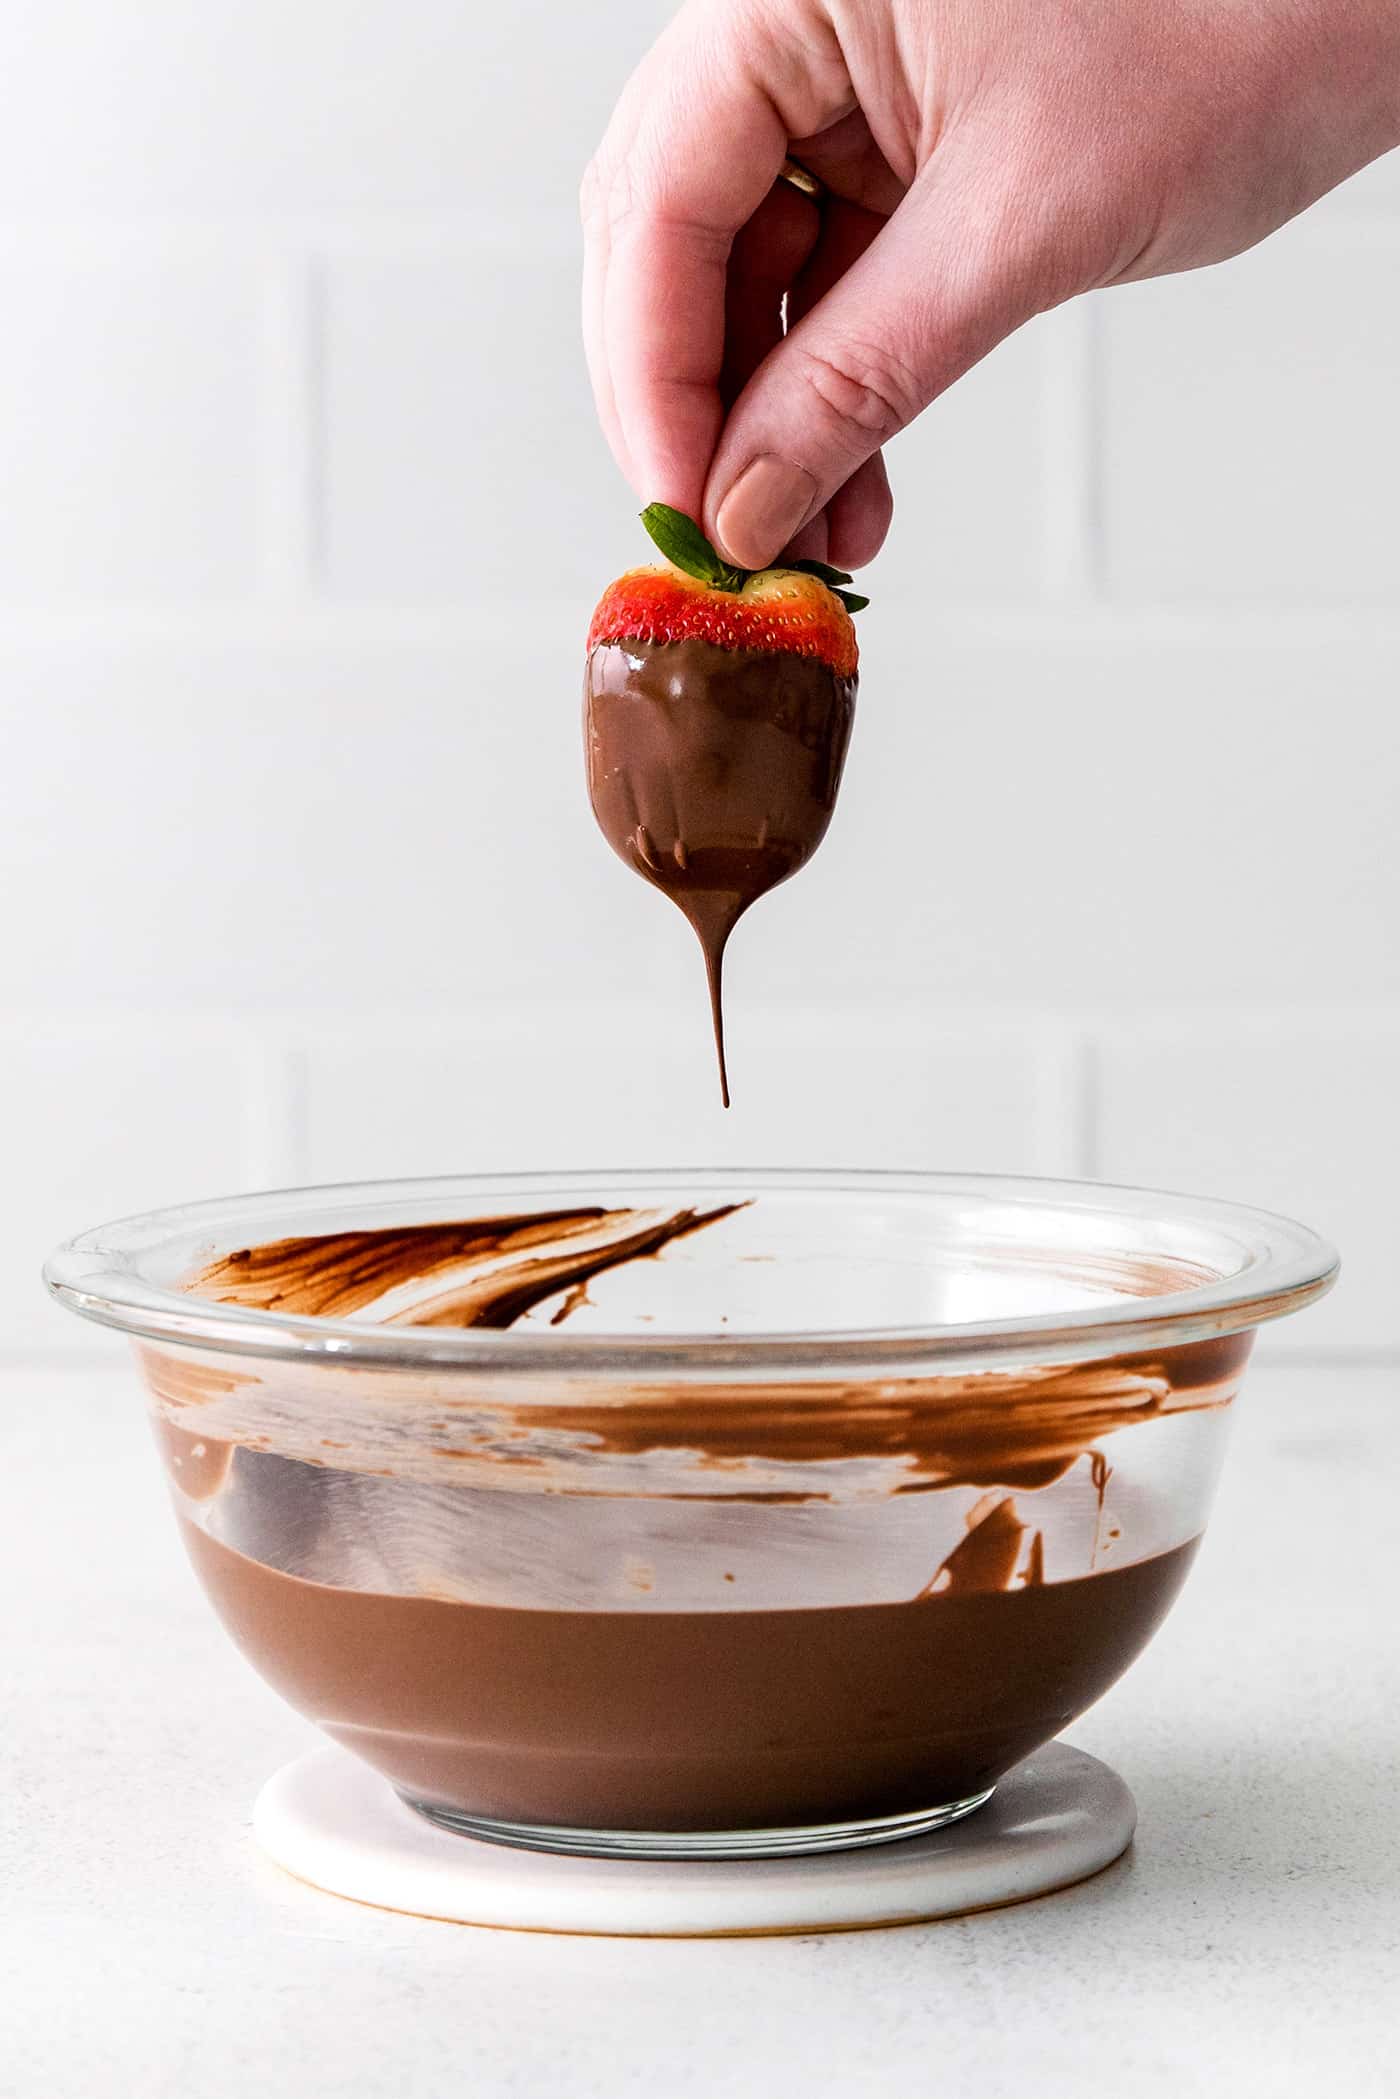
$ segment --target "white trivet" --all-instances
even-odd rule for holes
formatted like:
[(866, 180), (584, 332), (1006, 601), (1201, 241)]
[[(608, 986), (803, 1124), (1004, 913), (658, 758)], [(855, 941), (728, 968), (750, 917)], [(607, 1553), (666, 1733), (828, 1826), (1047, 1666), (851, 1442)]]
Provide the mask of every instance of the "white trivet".
[(254, 1811), (254, 1831), (263, 1848), (287, 1871), (325, 1891), (371, 1905), (442, 1920), (521, 1930), (621, 1936), (691, 1936), (814, 1932), (934, 1919), (1012, 1903), (1072, 1885), (1115, 1861), (1131, 1840), (1137, 1816), (1132, 1796), (1117, 1774), (1088, 1754), (1055, 1742), (1003, 1778), (991, 1802), (965, 1820), (940, 1831), (869, 1848), (785, 1859), (656, 1862), (553, 1855), (485, 1842), (437, 1828), (407, 1806), (369, 1767), (334, 1746), (315, 1750), (282, 1769), (263, 1787)]

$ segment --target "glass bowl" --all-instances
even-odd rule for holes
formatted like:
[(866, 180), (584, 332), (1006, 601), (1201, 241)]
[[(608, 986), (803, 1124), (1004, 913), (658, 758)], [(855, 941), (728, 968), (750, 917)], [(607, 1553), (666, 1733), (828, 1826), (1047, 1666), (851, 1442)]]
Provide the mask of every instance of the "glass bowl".
[(1334, 1251), (1303, 1226), (1225, 1203), (1076, 1183), (934, 1174), (679, 1171), (449, 1178), (290, 1191), (176, 1208), (85, 1233), (53, 1255), (45, 1276), (60, 1301), (133, 1337), (184, 1544), (226, 1628), (266, 1681), (437, 1823), (501, 1841), (585, 1853), (729, 1857), (849, 1847), (936, 1827), (980, 1806), (1002, 1775), (1097, 1700), (1149, 1640), (1184, 1580), (1201, 1536), (1255, 1327), (1318, 1298), (1337, 1271)]

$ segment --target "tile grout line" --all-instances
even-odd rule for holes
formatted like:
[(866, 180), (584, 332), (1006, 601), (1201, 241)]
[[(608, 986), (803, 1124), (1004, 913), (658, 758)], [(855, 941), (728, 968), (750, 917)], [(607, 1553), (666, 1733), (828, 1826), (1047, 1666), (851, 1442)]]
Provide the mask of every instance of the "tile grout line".
[(317, 251), (306, 256), (303, 307), (305, 330), (305, 367), (302, 396), (306, 419), (304, 461), (306, 520), (306, 580), (310, 596), (319, 598), (325, 574), (328, 516), (328, 405), (327, 390), (329, 330), (328, 318), (329, 286), (325, 254)]
[(247, 1047), (242, 1152), (245, 1188), (254, 1189), (302, 1184), (306, 1177), (308, 1137), (307, 1064), (303, 1046), (288, 1035), (257, 1030), (249, 1034)]
[(0, 263), (97, 264), (206, 260), (244, 263), (266, 257), (271, 243), (351, 260), (398, 258), (457, 262), (479, 258), (519, 259), (525, 253), (547, 266), (577, 264), (582, 239), (574, 208), (519, 206), (493, 209), (484, 205), (422, 206), (264, 207), (241, 211), (218, 208), (80, 209), (64, 213), (0, 211)]
[(1078, 1063), (1077, 1082), (1080, 1119), (1077, 1134), (1080, 1173), (1087, 1179), (1100, 1179), (1104, 1171), (1102, 1122), (1103, 1070), (1102, 1044), (1097, 1034), (1086, 1030), (1078, 1038)]
[(1046, 1018), (1038, 1025), (1033, 1084), (1032, 1135), (1034, 1171), (1058, 1178), (1092, 1178), (1095, 1149), (1096, 1106), (1093, 1095), (1096, 1071), (1091, 1040), (1079, 1023)]

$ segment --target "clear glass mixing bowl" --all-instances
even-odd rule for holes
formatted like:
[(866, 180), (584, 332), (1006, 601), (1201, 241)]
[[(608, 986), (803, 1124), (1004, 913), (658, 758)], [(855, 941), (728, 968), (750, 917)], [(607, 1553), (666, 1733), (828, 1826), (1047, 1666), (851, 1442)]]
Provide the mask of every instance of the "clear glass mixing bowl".
[(171, 1209), (85, 1233), (54, 1255), (45, 1274), (64, 1304), (133, 1336), (184, 1542), (222, 1620), (268, 1682), (440, 1824), (541, 1848), (663, 1856), (774, 1854), (883, 1841), (970, 1813), (1005, 1772), (1096, 1700), (1146, 1643), (1184, 1579), (1205, 1521), (1254, 1327), (1319, 1297), (1337, 1270), (1332, 1248), (1299, 1224), (1223, 1203), (1073, 1183), (946, 1175), (681, 1171), (451, 1178), (291, 1191)]

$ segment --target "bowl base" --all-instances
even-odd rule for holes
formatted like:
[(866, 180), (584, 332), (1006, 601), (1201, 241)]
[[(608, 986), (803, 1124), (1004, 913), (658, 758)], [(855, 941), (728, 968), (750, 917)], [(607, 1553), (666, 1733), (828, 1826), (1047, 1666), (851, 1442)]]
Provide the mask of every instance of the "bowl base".
[(414, 1810), (370, 1768), (339, 1748), (317, 1749), (275, 1774), (257, 1799), (253, 1829), (263, 1848), (287, 1871), (327, 1892), (379, 1907), (447, 1921), (520, 1930), (615, 1936), (707, 1936), (804, 1933), (911, 1923), (1001, 1906), (1072, 1885), (1111, 1864), (1130, 1844), (1137, 1814), (1123, 1780), (1096, 1758), (1054, 1742), (1005, 1775), (980, 1813), (961, 1803), (962, 1818), (900, 1837), (890, 1826), (829, 1849), (833, 1831), (761, 1833), (760, 1840), (805, 1833), (824, 1841), (802, 1854), (603, 1856), (540, 1848), (493, 1824), (489, 1841)]
[(521, 1849), (560, 1855), (664, 1861), (703, 1860), (716, 1861), (807, 1856), (896, 1842), (940, 1829), (976, 1811), (991, 1799), (996, 1788), (992, 1787), (958, 1801), (896, 1816), (834, 1824), (721, 1831), (654, 1831), (589, 1829), (552, 1825), (527, 1825), (476, 1817), (401, 1794), (403, 1802), (436, 1826), (462, 1836)]

